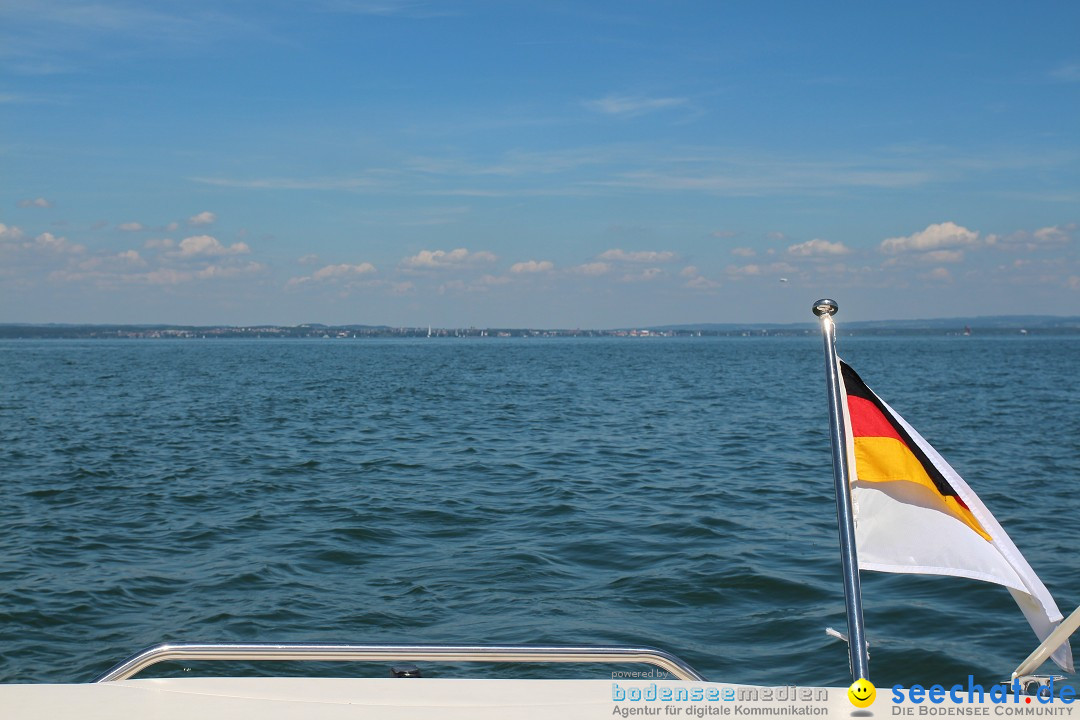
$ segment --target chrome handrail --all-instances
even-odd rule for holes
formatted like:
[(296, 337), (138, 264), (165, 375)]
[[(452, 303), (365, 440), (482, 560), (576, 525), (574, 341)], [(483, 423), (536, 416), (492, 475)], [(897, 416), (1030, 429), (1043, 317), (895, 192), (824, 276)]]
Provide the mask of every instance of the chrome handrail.
[(682, 680), (704, 682), (704, 678), (687, 663), (667, 651), (645, 646), (477, 645), (453, 645), (419, 644), (408, 645), (305, 643), (198, 643), (179, 642), (159, 644), (137, 653), (97, 678), (94, 682), (108, 682), (128, 679), (145, 669), (160, 662), (179, 660), (246, 661), (455, 661), (549, 663), (643, 663), (655, 666)]

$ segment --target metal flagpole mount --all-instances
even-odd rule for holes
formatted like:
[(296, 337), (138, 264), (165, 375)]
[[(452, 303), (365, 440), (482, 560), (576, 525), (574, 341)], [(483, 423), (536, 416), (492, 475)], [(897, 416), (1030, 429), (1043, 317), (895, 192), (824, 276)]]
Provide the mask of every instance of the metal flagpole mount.
[(817, 301), (813, 304), (812, 312), (817, 316), (822, 317), (823, 315), (834, 316), (838, 311), (838, 304), (832, 299), (825, 298)]
[(821, 321), (824, 344), (826, 377), (829, 403), (834, 483), (847, 615), (850, 668), (854, 680), (869, 679), (868, 658), (861, 598), (861, 587), (858, 564), (847, 449), (847, 433), (844, 410), (845, 399), (842, 390), (839, 366), (835, 351), (835, 325), (832, 318), (838, 310), (838, 303), (828, 298), (816, 301), (811, 308)]

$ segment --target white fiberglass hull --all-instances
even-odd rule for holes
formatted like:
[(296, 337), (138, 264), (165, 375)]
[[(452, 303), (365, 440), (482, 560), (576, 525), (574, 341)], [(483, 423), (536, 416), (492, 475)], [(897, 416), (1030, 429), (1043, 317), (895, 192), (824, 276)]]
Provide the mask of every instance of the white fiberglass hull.
[[(0, 685), (0, 705), (6, 718), (54, 720), (110, 718), (152, 718), (156, 720), (210, 720), (218, 718), (256, 718), (260, 720), (313, 720), (336, 718), (430, 718), (470, 720), (524, 718), (556, 718), (561, 719), (656, 716), (703, 717), (731, 713), (737, 707), (814, 707), (822, 710), (807, 714), (845, 717), (853, 711), (844, 689), (798, 688), (753, 688), (715, 683), (655, 682), (611, 680), (508, 680), (400, 678), (371, 679), (271, 678), (187, 678), (131, 680), (92, 684), (46, 685)], [(618, 691), (636, 688), (644, 694), (667, 688), (701, 689), (701, 700), (630, 699), (618, 699)], [(810, 702), (782, 702), (777, 697), (797, 699), (796, 692), (816, 694)], [(725, 694), (737, 699), (724, 701)]]

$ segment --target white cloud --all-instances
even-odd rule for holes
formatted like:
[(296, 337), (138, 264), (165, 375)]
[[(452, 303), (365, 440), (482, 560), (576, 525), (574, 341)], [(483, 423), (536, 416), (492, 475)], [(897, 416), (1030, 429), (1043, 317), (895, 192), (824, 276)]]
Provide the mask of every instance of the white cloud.
[(554, 264), (549, 261), (540, 261), (530, 260), (526, 262), (519, 262), (512, 265), (510, 269), (510, 273), (532, 273), (547, 272), (554, 269)]
[(1060, 66), (1050, 73), (1051, 77), (1058, 81), (1071, 83), (1080, 82), (1080, 63), (1072, 63)]
[(377, 269), (374, 265), (368, 262), (356, 264), (344, 264), (328, 265), (321, 268), (308, 276), (291, 278), (286, 285), (290, 287), (308, 283), (331, 283), (348, 282), (376, 273)]
[(756, 256), (756, 252), (753, 248), (745, 247), (732, 248), (731, 253), (739, 257), (752, 257)]
[(756, 277), (766, 275), (787, 275), (796, 272), (796, 268), (787, 263), (780, 262), (765, 265), (757, 264), (750, 264), (743, 266), (728, 266), (724, 271), (729, 275), (733, 277)]
[(457, 267), (493, 262), (497, 257), (492, 253), (485, 251), (470, 252), (464, 248), (459, 248), (451, 251), (435, 250), (436, 251), (422, 250), (416, 255), (402, 259), (401, 266), (410, 269), (439, 269)]
[(791, 255), (804, 257), (819, 256), (835, 256), (847, 254), (851, 251), (841, 242), (831, 242), (821, 239), (816, 238), (806, 242), (793, 245), (787, 248), (787, 252)]
[(319, 256), (316, 254), (307, 254), (297, 259), (297, 263), (303, 265), (308, 265), (317, 264), (319, 260)]
[(880, 251), (891, 254), (909, 252), (923, 252), (941, 249), (969, 246), (976, 244), (978, 240), (978, 233), (951, 222), (946, 222), (938, 224), (932, 224), (924, 230), (905, 237), (888, 238), (880, 244)]
[(571, 269), (572, 272), (589, 276), (598, 276), (610, 272), (612, 266), (608, 263), (602, 262), (594, 262), (577, 266)]
[(196, 272), (195, 276), (200, 279), (208, 279), (227, 278), (242, 275), (259, 273), (266, 269), (266, 266), (261, 263), (251, 261), (242, 265), (210, 265)]
[(758, 276), (762, 274), (762, 267), (756, 263), (743, 266), (727, 266), (726, 271), (729, 275), (738, 276)]
[(1045, 227), (1035, 231), (1033, 235), (1036, 241), (1040, 244), (1063, 244), (1068, 243), (1071, 239), (1071, 232), (1076, 229), (1076, 225), (1069, 225), (1064, 227), (1058, 226)]
[(952, 276), (947, 268), (939, 267), (919, 276), (923, 279), (938, 282), (952, 282)]
[(599, 260), (640, 263), (662, 263), (672, 261), (676, 259), (675, 253), (670, 251), (634, 251), (628, 252), (621, 249), (611, 249), (601, 253), (598, 257)]
[(50, 279), (66, 281), (79, 281), (90, 279), (107, 282), (127, 279), (125, 276), (131, 273), (132, 268), (141, 268), (147, 265), (136, 250), (130, 250), (111, 255), (100, 255), (88, 257), (79, 261), (67, 264), (69, 268), (77, 268), (78, 272), (72, 272), (68, 270), (59, 270), (50, 274)]
[(144, 242), (143, 247), (147, 249), (161, 249), (174, 247), (175, 243), (171, 238), (151, 238)]
[(697, 267), (691, 265), (686, 267), (678, 274), (686, 279), (684, 286), (688, 288), (705, 290), (719, 287), (720, 283), (709, 279), (701, 275)]
[(721, 286), (720, 283), (709, 279), (701, 275), (696, 275), (687, 280), (684, 287), (703, 290), (713, 289)]
[(167, 224), (164, 228), (166, 232), (174, 232), (178, 230), (181, 225), (177, 222), (174, 221)]
[(159, 268), (159, 269), (132, 277), (131, 279), (138, 282), (142, 282), (155, 285), (175, 285), (190, 281), (193, 277), (192, 273), (184, 271), (179, 271), (168, 268)]
[(438, 293), (441, 295), (454, 291), (463, 292), (467, 292), (470, 288), (462, 280), (452, 280), (442, 284), (438, 288)]
[(24, 235), (23, 231), (19, 228), (15, 226), (8, 226), (0, 222), (0, 241), (19, 241)]
[(57, 237), (50, 233), (46, 232), (37, 236), (32, 243), (24, 243), (23, 247), (30, 248), (57, 254), (79, 254), (85, 252), (85, 246), (68, 242), (66, 238), (62, 237)]
[(931, 251), (919, 256), (921, 260), (932, 263), (952, 263), (961, 262), (964, 257), (964, 251), (960, 250), (938, 250)]
[(1043, 227), (1034, 231), (1021, 230), (1005, 236), (993, 234), (987, 236), (984, 241), (986, 245), (1002, 250), (1014, 250), (1019, 248), (1029, 251), (1035, 251), (1042, 248), (1064, 245), (1072, 241), (1073, 234), (1078, 227), (1074, 224)]
[(624, 275), (621, 279), (622, 282), (649, 282), (654, 280), (663, 275), (663, 269), (654, 267), (645, 269), (637, 273), (629, 273)]
[(51, 281), (68, 282), (93, 282), (100, 288), (113, 288), (121, 284), (162, 285), (173, 286), (204, 280), (213, 281), (245, 275), (259, 274), (267, 270), (267, 266), (262, 263), (251, 261), (244, 263), (209, 264), (198, 268), (157, 267), (149, 270), (143, 270), (148, 264), (136, 250), (128, 250), (114, 255), (90, 257), (73, 265), (69, 263), (68, 269), (54, 271), (48, 276)]
[(123, 223), (117, 226), (119, 230), (127, 232), (137, 232), (142, 231), (146, 229), (142, 223), (136, 222), (126, 222), (128, 223)]
[(377, 272), (375, 266), (367, 262), (357, 264), (341, 264), (325, 266), (313, 273), (311, 277), (316, 280), (330, 280), (353, 277)]
[(33, 207), (42, 208), (51, 208), (54, 204), (43, 196), (31, 199), (25, 199), (18, 202), (18, 206), (21, 208), (29, 208)]
[(384, 178), (321, 178), (309, 179), (287, 178), (260, 178), (245, 180), (225, 178), (193, 177), (193, 181), (222, 187), (262, 189), (305, 190), (346, 190), (379, 189), (389, 186), (389, 181)]
[(736, 237), (738, 234), (738, 232), (730, 230), (720, 230), (712, 233), (711, 236), (718, 239), (728, 239)]
[(187, 223), (192, 226), (203, 226), (213, 224), (216, 220), (216, 215), (213, 213), (208, 211), (204, 211), (188, 218)]
[(245, 254), (251, 252), (247, 243), (239, 242), (226, 247), (214, 237), (207, 235), (200, 235), (186, 238), (179, 243), (179, 250), (177, 254), (182, 257), (222, 256), (227, 255)]
[(383, 16), (396, 16), (420, 20), (451, 16), (455, 14), (452, 10), (429, 3), (419, 2), (415, 0), (321, 0), (317, 5), (322, 9), (334, 12), (353, 14)]
[(513, 279), (507, 276), (499, 276), (488, 274), (484, 274), (478, 279), (467, 281), (460, 279), (454, 279), (440, 284), (437, 290), (439, 294), (456, 293), (481, 293), (488, 292), (492, 287), (504, 285), (511, 283)]
[(936, 178), (930, 170), (896, 164), (895, 157), (871, 164), (861, 160), (789, 160), (749, 155), (741, 158), (721, 155), (722, 150), (704, 149), (671, 162), (653, 164), (652, 168), (634, 169), (615, 173), (608, 179), (594, 184), (610, 188), (657, 192), (701, 193), (733, 197), (743, 197), (793, 193), (819, 195), (826, 193), (828, 188), (856, 187), (873, 187), (890, 188), (918, 186)]
[(493, 253), (486, 251), (479, 251), (470, 255), (470, 261), (485, 262), (494, 262), (497, 258)]
[(687, 98), (673, 97), (650, 98), (639, 96), (629, 96), (609, 95), (602, 98), (584, 102), (584, 106), (591, 110), (609, 115), (636, 116), (650, 112), (684, 106), (688, 103)]

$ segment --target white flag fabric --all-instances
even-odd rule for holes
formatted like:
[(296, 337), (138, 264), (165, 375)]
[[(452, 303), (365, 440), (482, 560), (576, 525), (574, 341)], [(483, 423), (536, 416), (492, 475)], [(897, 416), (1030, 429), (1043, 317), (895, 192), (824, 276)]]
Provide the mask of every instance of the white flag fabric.
[[(960, 576), (1007, 586), (1041, 642), (1064, 619), (1053, 598), (996, 519), (967, 484), (927, 441), (873, 392), (849, 366), (841, 361), (842, 389), (857, 545), (860, 569), (888, 572)], [(1051, 656), (1056, 664), (1073, 673), (1072, 651), (1067, 641)]]

